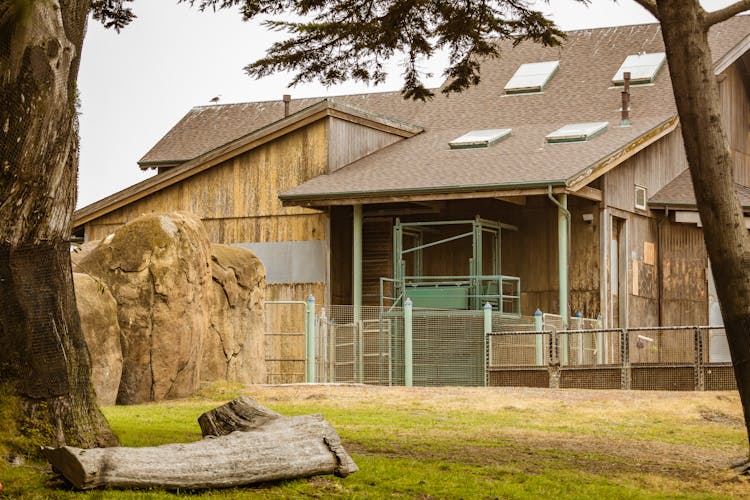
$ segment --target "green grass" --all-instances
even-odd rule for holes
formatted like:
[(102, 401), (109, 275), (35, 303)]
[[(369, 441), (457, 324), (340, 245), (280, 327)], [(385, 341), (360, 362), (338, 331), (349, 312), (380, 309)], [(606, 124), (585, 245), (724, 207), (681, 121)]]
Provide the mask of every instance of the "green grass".
[(746, 438), (737, 396), (732, 393), (650, 393), (615, 391), (547, 391), (516, 389), (398, 389), (363, 387), (253, 387), (246, 390), (230, 386), (211, 389), (195, 399), (103, 409), (124, 446), (145, 446), (199, 440), (198, 415), (242, 393), (252, 395), (263, 404), (286, 415), (320, 412), (332, 423), (361, 470), (344, 479), (326, 476), (235, 489), (197, 492), (117, 491), (72, 492), (43, 464), (29, 462), (23, 467), (0, 466), (0, 481), (5, 485), (0, 497), (40, 499), (162, 499), (186, 496), (193, 498), (520, 498), (750, 498), (750, 483), (727, 470), (727, 465), (746, 451)]

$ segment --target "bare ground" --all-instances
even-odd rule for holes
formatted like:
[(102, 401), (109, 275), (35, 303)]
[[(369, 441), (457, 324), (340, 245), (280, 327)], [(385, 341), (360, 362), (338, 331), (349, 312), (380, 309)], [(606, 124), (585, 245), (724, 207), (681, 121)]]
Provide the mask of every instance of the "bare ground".
[(747, 479), (732, 472), (729, 466), (747, 455), (747, 446), (739, 397), (735, 392), (678, 392), (513, 388), (402, 388), (350, 385), (279, 385), (249, 387), (246, 393), (265, 403), (299, 403), (302, 399), (325, 414), (327, 408), (365, 407), (377, 412), (379, 408), (408, 409), (419, 414), (488, 413), (502, 415), (517, 413), (530, 425), (501, 425), (490, 430), (483, 429), (485, 442), (475, 442), (470, 429), (457, 430), (455, 434), (436, 434), (436, 443), (428, 444), (399, 439), (399, 430), (390, 429), (383, 433), (382, 439), (348, 440), (345, 445), (354, 454), (368, 454), (442, 461), (452, 461), (480, 465), (511, 465), (530, 473), (545, 468), (564, 467), (596, 475), (627, 477), (658, 485), (660, 481), (674, 481), (692, 485), (697, 489), (731, 497), (750, 497), (750, 484)]

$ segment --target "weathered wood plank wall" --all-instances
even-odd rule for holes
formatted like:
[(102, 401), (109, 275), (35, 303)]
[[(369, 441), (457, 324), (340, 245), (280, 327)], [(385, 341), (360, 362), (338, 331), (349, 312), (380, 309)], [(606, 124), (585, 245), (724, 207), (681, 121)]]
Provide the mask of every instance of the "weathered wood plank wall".
[[(226, 244), (252, 242), (278, 242), (327, 239), (327, 214), (321, 211), (295, 207), (283, 207), (277, 195), (326, 171), (328, 158), (326, 121), (321, 120), (234, 158), (86, 224), (86, 236), (88, 241), (103, 238), (119, 226), (145, 213), (179, 210), (186, 210), (201, 216), (211, 241)], [(287, 358), (286, 362), (270, 362), (268, 372), (275, 373), (273, 382), (299, 382), (304, 380), (304, 345), (303, 338), (298, 336), (269, 336), (266, 356), (275, 359)], [(268, 284), (266, 300), (303, 300), (311, 293), (315, 296), (318, 304), (326, 304), (326, 283), (290, 283)], [(279, 328), (284, 332), (304, 332), (302, 309), (292, 312), (281, 307), (274, 307), (267, 316), (271, 329)]]
[(747, 69), (741, 69), (739, 65), (744, 65), (745, 58), (743, 57), (723, 73), (728, 77), (719, 84), (721, 113), (732, 151), (732, 158), (734, 166), (734, 174), (737, 182), (746, 186), (750, 186), (750, 101), (748, 97), (749, 90), (743, 81), (742, 72), (747, 72)]

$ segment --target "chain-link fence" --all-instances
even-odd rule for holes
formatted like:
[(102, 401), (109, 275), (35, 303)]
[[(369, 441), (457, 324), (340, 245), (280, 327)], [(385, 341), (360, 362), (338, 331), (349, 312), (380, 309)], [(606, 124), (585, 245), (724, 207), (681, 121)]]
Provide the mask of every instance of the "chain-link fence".
[[(383, 385), (405, 385), (409, 369), (413, 385), (424, 386), (485, 386), (486, 376), (485, 332), (488, 328), (485, 324), (485, 311), (477, 310), (412, 309), (409, 333), (404, 318), (404, 308), (332, 306), (321, 308), (316, 320), (315, 339), (316, 382), (360, 383)], [(490, 316), (493, 330), (526, 328), (533, 331), (536, 323), (533, 317), (503, 315), (495, 311)], [(406, 360), (406, 338), (410, 339), (411, 356)]]
[(488, 368), (488, 385), (607, 389), (672, 390), (730, 390), (736, 387), (722, 328), (699, 326), (653, 327), (618, 329), (547, 330), (533, 333), (521, 330), (510, 332), (493, 332), (487, 335)]
[[(568, 388), (668, 390), (726, 390), (736, 388), (723, 328), (694, 326), (611, 329), (594, 328), (599, 322), (593, 319), (570, 317), (568, 329), (562, 331), (562, 318), (556, 315), (518, 316), (487, 310), (448, 310), (411, 308), (409, 315), (405, 308), (336, 306), (314, 308), (304, 302), (268, 302), (267, 309), (266, 363), (269, 383), (294, 383), (308, 381), (323, 383), (358, 383), (380, 385), (454, 386), (518, 386)], [(306, 365), (307, 359), (314, 360), (314, 365)]]

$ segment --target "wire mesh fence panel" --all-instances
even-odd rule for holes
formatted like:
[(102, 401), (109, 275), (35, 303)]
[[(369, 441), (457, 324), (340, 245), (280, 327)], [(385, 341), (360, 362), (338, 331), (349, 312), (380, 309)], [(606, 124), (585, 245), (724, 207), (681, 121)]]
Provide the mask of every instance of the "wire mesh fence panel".
[(290, 303), (267, 301), (265, 306), (266, 322), (265, 348), (266, 376), (267, 383), (273, 384), (290, 383), (299, 383), (305, 381), (305, 306), (303, 302)]
[(381, 309), (377, 307), (332, 306), (318, 315), (316, 331), (316, 373), (318, 382), (359, 383), (389, 385), (391, 381), (393, 341), (391, 331), (393, 321), (387, 318), (382, 318)]
[(548, 365), (551, 359), (550, 334), (533, 332), (525, 333), (515, 332), (511, 334), (493, 334), (489, 336), (489, 343), (488, 368), (492, 369), (522, 367), (539, 367)]
[(413, 316), (413, 362), (414, 385), (425, 386), (484, 386), (484, 314), (482, 310), (452, 311), (415, 309)]
[(703, 374), (704, 390), (717, 390), (736, 389), (736, 382), (730, 356), (728, 344), (725, 331), (723, 327), (707, 327), (702, 333), (702, 346)]
[[(557, 332), (560, 364), (555, 376), (557, 387), (564, 388), (609, 389), (618, 389), (626, 387), (628, 373), (624, 372), (622, 332), (601, 330), (583, 329), (577, 331), (572, 329), (567, 331)], [(591, 322), (587, 322), (579, 318), (572, 318), (571, 325), (577, 326), (590, 326)], [(626, 377), (625, 384), (622, 377)]]
[[(508, 331), (502, 332), (493, 332), (487, 335), (487, 385), (495, 386), (550, 387), (549, 368), (555, 356), (553, 349), (552, 337), (550, 333), (523, 330), (515, 331)], [(526, 330), (533, 330), (533, 324), (529, 329), (528, 324)]]
[(543, 330), (549, 330), (551, 329), (556, 330), (564, 330), (563, 320), (562, 316), (554, 314), (549, 313), (545, 313), (542, 315), (543, 323)]

